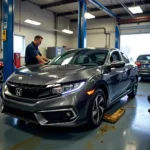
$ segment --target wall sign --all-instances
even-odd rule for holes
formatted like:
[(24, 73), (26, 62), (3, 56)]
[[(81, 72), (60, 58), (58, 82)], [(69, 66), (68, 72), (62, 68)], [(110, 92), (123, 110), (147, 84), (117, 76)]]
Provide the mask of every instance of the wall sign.
[(2, 37), (3, 41), (6, 41), (6, 37), (7, 39), (6, 34), (7, 34), (6, 31), (7, 30), (3, 30), (3, 36)]
[(5, 30), (6, 28), (7, 30), (7, 22), (4, 22), (4, 26), (3, 24)]

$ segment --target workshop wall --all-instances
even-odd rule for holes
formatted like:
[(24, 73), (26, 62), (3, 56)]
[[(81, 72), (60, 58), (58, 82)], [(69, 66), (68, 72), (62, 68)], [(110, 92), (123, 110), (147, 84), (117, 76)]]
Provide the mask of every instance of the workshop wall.
[[(41, 10), (38, 6), (31, 3), (27, 1), (15, 0), (15, 4), (14, 21), (15, 22), (14, 29), (14, 34), (24, 36), (25, 38), (25, 45), (27, 45), (32, 41), (33, 41), (34, 36), (39, 34), (43, 36), (44, 39), (43, 42), (40, 47), (39, 47), (43, 55), (44, 54), (45, 55), (47, 47), (51, 47), (55, 46), (55, 37), (54, 30), (55, 26), (54, 21), (54, 15), (53, 13), (49, 11), (44, 9)], [(61, 46), (65, 45), (67, 46), (71, 43), (70, 36), (70, 35), (63, 34), (58, 33), (57, 40), (57, 46)], [(58, 30), (61, 30), (71, 22), (68, 19), (64, 18), (60, 17), (62, 18), (58, 18)], [(37, 21), (41, 23), (41, 25), (40, 26), (36, 26), (25, 23), (25, 22), (23, 21), (27, 19), (29, 19)], [(24, 64), (24, 59), (22, 59), (22, 64)]]
[[(87, 28), (92, 28), (105, 27), (107, 32), (110, 33), (110, 47), (113, 48), (115, 47), (115, 27), (116, 23), (114, 19), (97, 19), (93, 20), (88, 20), (87, 23)], [(103, 31), (104, 30), (94, 30), (90, 31), (87, 31), (87, 47), (105, 47), (106, 45), (106, 37)], [(72, 23), (72, 27), (74, 31), (74, 33), (72, 41), (72, 45), (73, 47), (77, 47), (77, 37), (78, 39), (77, 30), (78, 32), (77, 27), (77, 23)], [(109, 41), (107, 41), (107, 46), (109, 45)]]
[[(64, 45), (68, 47), (69, 49), (72, 45), (71, 43), (72, 37), (72, 35), (67, 34), (59, 32), (57, 32), (57, 46), (61, 47), (62, 46)], [(62, 17), (58, 17), (58, 30), (61, 31), (63, 30), (61, 29), (70, 29), (71, 25), (71, 23), (69, 19)]]

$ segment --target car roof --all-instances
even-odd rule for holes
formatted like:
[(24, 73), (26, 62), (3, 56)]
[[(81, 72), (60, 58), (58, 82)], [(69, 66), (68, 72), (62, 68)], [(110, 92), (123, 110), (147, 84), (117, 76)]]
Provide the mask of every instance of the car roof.
[(141, 54), (143, 55), (139, 55), (138, 57), (143, 56), (149, 56), (150, 54)]
[(86, 47), (88, 48), (83, 48), (71, 49), (69, 50), (74, 50), (78, 51), (85, 50), (95, 50), (99, 51), (102, 50), (103, 51), (104, 50), (109, 51), (116, 50), (118, 49), (114, 49), (104, 48), (94, 48)]

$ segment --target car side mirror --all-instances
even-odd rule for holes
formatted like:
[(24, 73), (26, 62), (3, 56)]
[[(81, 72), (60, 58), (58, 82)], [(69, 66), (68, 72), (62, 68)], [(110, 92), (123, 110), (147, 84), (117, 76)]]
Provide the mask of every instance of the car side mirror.
[(123, 61), (114, 61), (116, 62), (112, 62), (110, 66), (112, 68), (120, 68), (125, 66), (125, 62)]

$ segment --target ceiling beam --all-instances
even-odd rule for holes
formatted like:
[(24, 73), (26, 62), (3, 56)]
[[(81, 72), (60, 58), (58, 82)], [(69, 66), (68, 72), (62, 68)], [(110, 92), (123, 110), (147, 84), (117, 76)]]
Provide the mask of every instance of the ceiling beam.
[[(76, 10), (75, 11), (71, 11), (62, 13), (58, 13), (58, 16), (64, 16), (76, 14), (79, 12)], [(106, 8), (111, 10), (116, 9), (122, 8), (123, 7), (119, 4), (115, 4), (117, 5), (111, 5), (105, 6)], [(133, 6), (134, 3), (133, 2), (129, 2), (124, 4), (128, 7)], [(92, 8), (91, 7), (90, 12), (100, 11), (98, 8)], [(144, 3), (141, 1), (137, 1), (136, 4), (140, 6), (143, 5), (144, 5)], [(150, 1), (145, 1), (145, 5), (146, 4), (150, 4)]]
[(78, 1), (76, 0), (61, 0), (59, 1), (50, 3), (42, 5), (40, 5), (40, 8), (43, 9), (54, 7), (63, 5), (68, 4), (74, 3)]
[[(150, 16), (150, 11), (145, 11), (145, 12), (141, 14), (135, 15), (135, 17), (149, 16)], [(97, 16), (95, 19), (103, 19), (112, 18), (110, 16), (106, 15), (102, 16)], [(131, 16), (127, 13), (123, 13), (125, 14), (115, 14), (119, 17), (129, 17)], [(71, 22), (76, 22), (79, 20), (76, 19), (72, 19)], [(94, 19), (93, 19), (93, 20), (94, 20)]]

